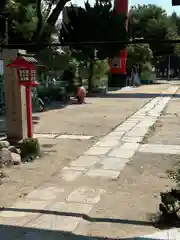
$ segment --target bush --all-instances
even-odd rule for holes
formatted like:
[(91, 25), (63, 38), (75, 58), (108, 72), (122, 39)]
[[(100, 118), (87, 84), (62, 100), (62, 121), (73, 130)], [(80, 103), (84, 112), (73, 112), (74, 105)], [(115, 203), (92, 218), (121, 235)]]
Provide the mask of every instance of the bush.
[(42, 89), (39, 93), (39, 97), (44, 100), (47, 98), (51, 100), (58, 101), (58, 100), (62, 100), (63, 98), (64, 92), (65, 92), (64, 88), (44, 88), (46, 89)]
[(161, 203), (159, 205), (159, 209), (160, 215), (157, 223), (159, 224), (172, 225), (177, 224), (177, 222), (180, 223), (180, 191), (179, 187), (180, 179), (180, 165), (176, 166), (175, 170), (169, 170), (167, 171), (168, 175), (171, 179), (175, 180), (178, 186), (176, 187), (178, 188), (173, 188), (170, 190), (165, 192), (161, 192), (160, 195), (161, 199)]
[(34, 138), (26, 138), (28, 139), (24, 139), (22, 143), (20, 145), (21, 156), (22, 160), (27, 161), (35, 159), (38, 156), (40, 156), (40, 146), (38, 140)]
[(164, 192), (163, 192), (160, 194), (161, 198), (161, 203), (159, 204), (159, 208), (160, 214), (159, 223), (165, 224), (167, 225), (171, 225), (175, 224), (180, 220), (179, 216), (180, 206), (180, 190), (178, 189), (171, 189), (170, 191)]

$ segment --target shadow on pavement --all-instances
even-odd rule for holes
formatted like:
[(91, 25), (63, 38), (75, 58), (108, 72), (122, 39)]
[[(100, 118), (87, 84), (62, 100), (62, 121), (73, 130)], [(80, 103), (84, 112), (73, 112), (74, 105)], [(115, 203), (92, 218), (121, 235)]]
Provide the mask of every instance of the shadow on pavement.
[(69, 212), (58, 211), (35, 209), (30, 209), (12, 208), (0, 208), (0, 212), (6, 211), (21, 212), (36, 213), (54, 215), (65, 216), (81, 218), (90, 222), (104, 222), (104, 223), (108, 222), (113, 223), (130, 224), (137, 225), (152, 226), (152, 223), (149, 221), (128, 220), (124, 219), (111, 218), (107, 218), (91, 217), (86, 214)]
[[(40, 229), (36, 228), (31, 228), (23, 226), (19, 226), (7, 225), (0, 224), (0, 239), (9, 240), (58, 240), (56, 239), (63, 240), (104, 240), (102, 239), (111, 240), (116, 239), (118, 238), (114, 238), (107, 238), (91, 236), (86, 236), (73, 234), (72, 232), (68, 232), (57, 230)], [(61, 211), (57, 211), (30, 209), (7, 208), (0, 208), (0, 212), (6, 211), (23, 212), (27, 212), (44, 214), (48, 214), (61, 216), (65, 216), (81, 218), (90, 222), (112, 223), (127, 224), (137, 225), (152, 226), (151, 222), (145, 221), (132, 220), (111, 218), (107, 218), (91, 217), (85, 214), (66, 212)], [(148, 239), (150, 240), (150, 238), (138, 237), (134, 237), (132, 238), (119, 238), (118, 239), (134, 240), (144, 240)], [(33, 220), (30, 221), (33, 222)]]
[[(50, 102), (47, 104), (45, 104), (45, 110), (42, 112), (47, 112), (52, 110), (56, 110), (63, 109), (69, 106), (70, 105), (81, 105), (76, 101), (78, 100), (71, 98), (73, 99), (71, 99), (66, 102), (59, 101), (58, 103), (58, 101), (54, 102), (55, 101)], [(42, 111), (37, 111), (39, 110), (33, 112), (37, 113)]]
[(34, 125), (38, 124), (40, 120), (40, 117), (36, 116), (32, 116), (32, 120), (33, 124)]
[(41, 229), (22, 226), (22, 227), (10, 225), (6, 225), (0, 224), (0, 239), (5, 240), (162, 240), (160, 239), (141, 237), (121, 238), (111, 238), (103, 237), (91, 236), (87, 236), (76, 234), (75, 234), (71, 232), (56, 230)]
[(124, 99), (129, 98), (141, 98), (139, 99), (147, 98), (164, 97), (171, 97), (180, 98), (180, 94), (175, 94), (173, 95), (169, 94), (149, 93), (108, 93), (106, 94), (98, 95), (94, 95), (91, 97), (102, 98), (120, 98)]

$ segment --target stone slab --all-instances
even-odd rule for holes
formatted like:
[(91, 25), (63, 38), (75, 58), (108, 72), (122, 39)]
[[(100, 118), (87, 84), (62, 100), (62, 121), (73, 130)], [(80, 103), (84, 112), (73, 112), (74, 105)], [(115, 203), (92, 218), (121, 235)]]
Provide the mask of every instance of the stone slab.
[(178, 228), (173, 228), (171, 229), (157, 232), (153, 234), (143, 236), (135, 238), (134, 240), (146, 239), (149, 240), (158, 240), (156, 239), (161, 240), (179, 240), (180, 238), (180, 229)]
[(134, 136), (128, 137), (126, 134), (122, 139), (122, 141), (127, 142), (134, 143), (138, 143), (142, 141), (143, 137), (142, 136), (140, 137), (132, 137)]
[(101, 163), (99, 164), (101, 164), (103, 169), (108, 170), (120, 171), (124, 168), (125, 164), (129, 161), (129, 159), (123, 158), (107, 157), (105, 157)]
[(121, 142), (121, 137), (113, 135), (107, 135), (103, 137), (99, 140), (102, 141), (117, 141)]
[(87, 171), (87, 168), (75, 166), (67, 166), (63, 168), (62, 169), (62, 170), (66, 170), (75, 171), (83, 172)]
[(127, 149), (134, 150), (134, 151), (138, 149), (140, 145), (139, 143), (125, 142), (127, 143), (125, 143), (120, 147), (123, 149)]
[(142, 108), (142, 109), (137, 112), (136, 113), (137, 116), (138, 114), (141, 115), (146, 115), (147, 111), (147, 110)]
[(126, 120), (126, 123), (129, 124), (133, 124), (135, 126), (139, 123), (140, 119), (138, 118), (136, 119), (130, 119)]
[(34, 200), (47, 201), (51, 201), (55, 199), (58, 194), (64, 192), (64, 188), (48, 187), (46, 188), (39, 188), (33, 191), (29, 194), (28, 194), (26, 198), (30, 200)]
[(62, 170), (60, 174), (60, 177), (65, 181), (70, 182), (74, 181), (83, 174), (81, 173), (83, 172), (78, 171), (68, 170)]
[(36, 138), (40, 138), (49, 139), (53, 139), (57, 137), (58, 135), (59, 134), (54, 134), (48, 133), (50, 134), (46, 133), (48, 134), (44, 133), (37, 133), (33, 134), (33, 137)]
[[(25, 199), (21, 201), (17, 201), (12, 207), (12, 211), (2, 211), (0, 214), (0, 218), (19, 218), (33, 215), (38, 213), (33, 213), (33, 211), (26, 212), (27, 208), (29, 210), (36, 210), (40, 209), (41, 210), (45, 209), (45, 208), (49, 203), (50, 202), (42, 201), (32, 201)], [(16, 210), (19, 209), (21, 210), (21, 211)], [(16, 211), (13, 211), (14, 208)], [(24, 213), (23, 211), (24, 208)]]
[(136, 120), (140, 121), (140, 120), (144, 119), (144, 115), (140, 115), (136, 114), (137, 115), (132, 115), (132, 117), (129, 117), (131, 118), (127, 120)]
[(143, 127), (139, 128), (135, 128), (127, 133), (126, 136), (129, 137), (143, 137), (148, 131), (148, 127)]
[(90, 169), (86, 174), (86, 176), (95, 178), (99, 178), (103, 177), (113, 179), (117, 179), (119, 175), (119, 171), (111, 170), (107, 169), (103, 169), (95, 168), (94, 169)]
[(95, 144), (95, 146), (108, 147), (114, 147), (120, 144), (120, 142), (116, 139), (110, 139), (110, 138), (106, 140), (101, 140)]
[(148, 113), (149, 116), (157, 116), (157, 117), (161, 114), (157, 113)]
[(142, 128), (146, 127), (150, 128), (156, 121), (157, 120), (150, 121), (146, 120), (145, 122), (145, 120), (143, 121), (139, 123), (138, 123), (136, 127), (139, 128), (144, 127)]
[(70, 202), (84, 203), (89, 204), (95, 204), (99, 202), (102, 194), (104, 193), (104, 190), (102, 189), (95, 189), (87, 187), (76, 188), (72, 193), (71, 192), (67, 198), (67, 201)]
[(73, 160), (70, 164), (70, 166), (79, 167), (88, 168), (97, 162), (101, 161), (100, 160), (97, 156), (90, 156), (84, 155), (82, 156), (81, 156), (74, 161)]
[(133, 117), (137, 117), (138, 118), (142, 117), (142, 118), (146, 116), (146, 113), (138, 113), (138, 112), (134, 114)]
[(107, 135), (107, 137), (111, 136), (109, 137), (113, 136), (112, 137), (114, 136), (120, 138), (126, 133), (124, 132), (118, 131), (118, 129), (114, 131), (113, 131)]
[[(63, 216), (63, 213), (72, 213), (72, 215), (76, 213), (81, 214), (88, 214), (91, 210), (93, 206), (92, 204), (78, 203), (62, 202), (55, 202), (57, 203), (52, 203), (52, 205), (49, 205), (49, 206), (48, 210), (53, 211), (58, 211), (59, 213), (59, 215)], [(61, 213), (62, 211), (62, 215)]]
[(124, 122), (126, 123), (120, 125), (120, 126), (116, 128), (116, 131), (122, 132), (126, 132), (132, 129), (136, 124), (128, 123)]
[(138, 151), (141, 152), (149, 153), (166, 154), (173, 154), (180, 155), (180, 146), (172, 145), (164, 145), (148, 144), (143, 144), (145, 145), (141, 145)]
[(132, 158), (135, 152), (135, 150), (127, 149), (125, 149), (121, 147), (117, 148), (116, 148), (111, 151), (111, 152), (107, 155), (111, 157), (124, 158)]
[(107, 154), (110, 149), (110, 147), (102, 147), (98, 146), (94, 146), (90, 148), (83, 154), (86, 155), (94, 155), (97, 156), (95, 155), (99, 156), (102, 155)]
[(67, 139), (82, 140), (88, 140), (94, 137), (92, 136), (78, 135), (61, 135), (57, 136), (57, 139)]
[(67, 231), (71, 232), (74, 231), (81, 220), (81, 218), (74, 217), (68, 216), (62, 216), (46, 214), (43, 214), (34, 221), (27, 224), (27, 227), (39, 229), (44, 229), (54, 231), (52, 230), (63, 231)]

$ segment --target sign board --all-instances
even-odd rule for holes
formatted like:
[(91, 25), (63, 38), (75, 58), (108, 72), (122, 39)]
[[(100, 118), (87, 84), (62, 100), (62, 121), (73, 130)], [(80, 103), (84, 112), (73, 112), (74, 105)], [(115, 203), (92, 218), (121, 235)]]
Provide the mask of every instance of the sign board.
[(120, 57), (114, 57), (112, 60), (111, 67), (114, 68), (120, 68), (121, 66), (120, 62), (121, 64)]

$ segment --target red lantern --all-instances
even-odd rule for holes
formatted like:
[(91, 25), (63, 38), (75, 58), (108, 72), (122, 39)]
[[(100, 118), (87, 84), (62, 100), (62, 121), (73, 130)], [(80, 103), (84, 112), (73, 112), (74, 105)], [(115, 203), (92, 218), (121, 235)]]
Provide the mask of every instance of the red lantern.
[(26, 90), (26, 97), (27, 117), (27, 129), (28, 137), (32, 137), (33, 136), (32, 127), (32, 105), (31, 92), (31, 88), (34, 87), (38, 86), (39, 84), (36, 80), (36, 65), (35, 66), (34, 61), (36, 64), (36, 61), (33, 57), (29, 57), (25, 55), (19, 55), (16, 59), (9, 64), (8, 63), (8, 67), (15, 68), (17, 72), (18, 81), (20, 86), (24, 86)]
[[(39, 85), (39, 84), (36, 80), (36, 65), (32, 62), (25, 60), (31, 58), (18, 56), (13, 62), (8, 65), (8, 67), (15, 68), (17, 70), (17, 74), (19, 83), (19, 85), (22, 85), (26, 87), (35, 87)], [(33, 57), (32, 59), (34, 59)]]

